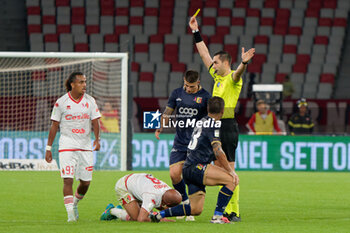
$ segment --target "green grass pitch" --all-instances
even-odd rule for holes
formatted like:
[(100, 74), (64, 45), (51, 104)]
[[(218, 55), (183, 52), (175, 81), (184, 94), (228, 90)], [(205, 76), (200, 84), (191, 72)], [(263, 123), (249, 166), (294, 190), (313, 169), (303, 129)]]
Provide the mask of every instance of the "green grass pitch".
[[(80, 219), (78, 223), (67, 223), (62, 193), (62, 182), (57, 172), (0, 172), (0, 232), (131, 232), (236, 232), (276, 232), (280, 233), (289, 232), (350, 232), (350, 184), (349, 173), (260, 172), (239, 172), (241, 189), (240, 199), (242, 222), (233, 224), (219, 225), (209, 223), (215, 207), (218, 189), (214, 187), (208, 187), (204, 210), (201, 216), (196, 217), (196, 222), (187, 222), (178, 219), (176, 223), (144, 223), (115, 221), (109, 222), (100, 222), (99, 217), (108, 203), (112, 202), (116, 204), (114, 189), (115, 182), (126, 172), (102, 171), (96, 171), (89, 191), (84, 200), (79, 203)], [(157, 177), (171, 184), (168, 172), (164, 171), (151, 172)]]

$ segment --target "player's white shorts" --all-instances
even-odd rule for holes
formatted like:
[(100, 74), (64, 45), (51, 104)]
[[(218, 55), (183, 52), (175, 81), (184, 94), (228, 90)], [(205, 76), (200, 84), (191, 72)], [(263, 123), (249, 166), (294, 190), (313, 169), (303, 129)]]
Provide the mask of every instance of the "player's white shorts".
[(63, 178), (74, 178), (75, 175), (76, 180), (90, 181), (92, 180), (93, 162), (93, 155), (92, 151), (62, 151), (64, 152), (59, 152), (59, 161), (61, 176)]
[(127, 175), (126, 175), (118, 180), (115, 186), (115, 188), (117, 199), (120, 203), (121, 204), (127, 204), (131, 202), (132, 201), (136, 200), (134, 196), (128, 192), (127, 188), (125, 182), (126, 184), (127, 179), (131, 174)]

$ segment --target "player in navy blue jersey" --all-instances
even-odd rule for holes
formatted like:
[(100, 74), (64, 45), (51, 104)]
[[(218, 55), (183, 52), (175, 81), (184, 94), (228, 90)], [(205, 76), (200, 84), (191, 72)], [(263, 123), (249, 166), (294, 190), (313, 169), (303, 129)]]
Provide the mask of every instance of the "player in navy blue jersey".
[[(186, 188), (182, 176), (182, 170), (184, 162), (186, 159), (187, 151), (187, 147), (190, 141), (194, 126), (196, 121), (207, 115), (207, 105), (210, 94), (200, 86), (199, 75), (197, 71), (190, 70), (185, 73), (184, 80), (184, 86), (174, 90), (169, 98), (167, 106), (161, 118), (161, 128), (156, 130), (155, 135), (158, 140), (163, 128), (176, 125), (176, 134), (170, 156), (170, 164), (169, 168), (170, 172), (170, 176), (174, 187), (181, 195), (184, 203), (188, 203), (188, 197), (186, 193)], [(170, 117), (176, 109), (176, 119)]]
[[(221, 118), (224, 112), (224, 100), (220, 97), (211, 97), (208, 102), (208, 110), (209, 114), (198, 122), (194, 130), (189, 144), (187, 157), (183, 167), (183, 179), (188, 186), (190, 199), (190, 204), (182, 204), (160, 212), (155, 214), (150, 214), (151, 221), (158, 222), (165, 217), (189, 215), (200, 215), (203, 209), (205, 194), (205, 186), (214, 186), (223, 185), (218, 195), (217, 203), (213, 218), (211, 219), (211, 223), (231, 223), (226, 217), (223, 217), (223, 213), (232, 195), (235, 188), (239, 184), (239, 179), (237, 175), (231, 167), (221, 146), (220, 135)], [(215, 158), (219, 161), (223, 168), (210, 164)]]

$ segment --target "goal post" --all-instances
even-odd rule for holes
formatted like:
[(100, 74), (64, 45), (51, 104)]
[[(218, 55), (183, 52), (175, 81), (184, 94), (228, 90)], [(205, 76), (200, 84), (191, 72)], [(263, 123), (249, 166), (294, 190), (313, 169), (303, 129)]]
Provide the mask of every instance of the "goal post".
[[(101, 152), (94, 152), (95, 169), (110, 169), (127, 170), (128, 134), (128, 53), (83, 53), (29, 52), (0, 52), (0, 159), (41, 159), (45, 157), (45, 148), (47, 141), (48, 130), (51, 124), (50, 117), (53, 105), (58, 98), (65, 94), (64, 82), (72, 72), (79, 71), (83, 72), (87, 78), (87, 93), (95, 98), (101, 112)], [(58, 159), (58, 135), (56, 135), (53, 151), (54, 159)]]

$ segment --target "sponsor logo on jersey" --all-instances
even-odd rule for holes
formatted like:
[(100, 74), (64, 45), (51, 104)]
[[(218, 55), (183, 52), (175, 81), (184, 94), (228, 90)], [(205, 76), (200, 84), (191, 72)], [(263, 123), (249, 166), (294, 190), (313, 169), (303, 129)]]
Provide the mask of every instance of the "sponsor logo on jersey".
[(66, 109), (69, 110), (71, 109), (71, 106), (69, 105), (67, 105)]
[(219, 130), (215, 130), (214, 132), (214, 136), (217, 137), (221, 136), (220, 135), (220, 131)]
[(146, 129), (158, 129), (160, 128), (160, 124), (161, 114), (158, 109), (156, 112), (144, 112), (143, 115), (143, 128)]
[(172, 148), (171, 152), (177, 152), (177, 149), (173, 148)]
[(157, 189), (168, 188), (169, 186), (165, 184), (161, 184), (159, 185), (154, 185), (154, 188)]
[(196, 116), (198, 113), (198, 109), (193, 108), (189, 108), (185, 107), (184, 109), (184, 107), (180, 107), (179, 109), (179, 113), (182, 114), (189, 116)]
[(77, 114), (71, 115), (73, 114), (67, 114), (65, 117), (65, 119), (69, 121), (70, 120), (77, 120), (86, 119), (90, 119), (90, 115), (86, 113), (82, 114)]
[(219, 82), (217, 83), (217, 87), (223, 87), (223, 84)]
[(177, 98), (176, 101), (182, 101), (182, 99), (181, 98)]
[(195, 97), (194, 101), (197, 103), (200, 103), (198, 104), (202, 103), (202, 97)]
[(86, 167), (85, 170), (89, 171), (93, 171), (93, 166), (88, 166), (90, 167)]
[(72, 129), (72, 133), (83, 134), (86, 132), (85, 129), (81, 128), (83, 129)]
[(85, 103), (82, 103), (83, 109), (84, 107), (88, 108), (89, 106), (89, 104), (87, 103), (83, 104)]
[(200, 170), (205, 170), (207, 165), (197, 164), (196, 168)]

